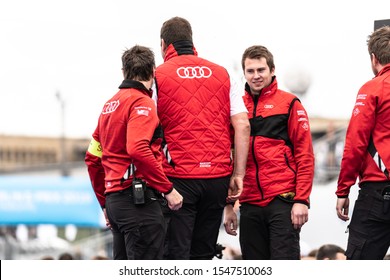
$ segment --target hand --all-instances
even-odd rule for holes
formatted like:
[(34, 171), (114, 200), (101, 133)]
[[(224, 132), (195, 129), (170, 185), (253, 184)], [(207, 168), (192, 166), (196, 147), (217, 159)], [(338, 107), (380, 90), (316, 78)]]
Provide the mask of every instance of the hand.
[(103, 208), (103, 211), (106, 223), (106, 226), (111, 229), (111, 225), (108, 218), (106, 210), (106, 208)]
[(349, 212), (349, 199), (348, 197), (346, 198), (338, 198), (337, 201), (336, 207), (337, 215), (341, 220), (345, 221), (349, 220), (348, 214)]
[(174, 189), (169, 193), (170, 194), (165, 195), (165, 197), (168, 203), (168, 207), (172, 210), (179, 210), (182, 206), (183, 202), (183, 198), (181, 194)]
[(238, 199), (242, 192), (243, 188), (243, 177), (233, 175), (230, 180), (230, 182), (228, 192), (227, 203), (235, 202)]
[(295, 229), (300, 229), (308, 220), (308, 206), (304, 204), (300, 203), (294, 203), (294, 204), (291, 211), (291, 217), (292, 223)]
[(232, 205), (230, 204), (229, 204), (225, 206), (224, 213), (224, 225), (226, 233), (227, 233), (230, 235), (236, 236), (237, 234), (237, 227), (238, 225), (237, 220), (237, 216)]

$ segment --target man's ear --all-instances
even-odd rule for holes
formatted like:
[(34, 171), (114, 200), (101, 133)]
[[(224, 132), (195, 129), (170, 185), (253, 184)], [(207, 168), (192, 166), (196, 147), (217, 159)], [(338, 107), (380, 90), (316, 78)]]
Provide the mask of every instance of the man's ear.
[(273, 67), (273, 69), (271, 71), (271, 75), (274, 76), (275, 74), (275, 67)]
[(167, 48), (167, 43), (166, 45), (164, 39), (161, 39), (161, 51), (164, 52), (165, 52), (165, 51)]
[(160, 42), (161, 46), (161, 54), (164, 59), (166, 48), (167, 50), (167, 46), (164, 40), (165, 39), (161, 39), (161, 44)]
[(374, 53), (371, 53), (371, 56), (372, 64), (375, 66), (379, 63), (377, 58), (376, 57)]

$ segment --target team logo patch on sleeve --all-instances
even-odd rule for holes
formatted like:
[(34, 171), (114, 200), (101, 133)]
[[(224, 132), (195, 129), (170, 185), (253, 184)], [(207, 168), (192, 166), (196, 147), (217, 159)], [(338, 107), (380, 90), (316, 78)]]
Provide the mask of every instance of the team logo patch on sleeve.
[(140, 115), (149, 116), (151, 109), (150, 107), (145, 107), (141, 106), (143, 107), (135, 107), (135, 109), (138, 115)]
[(357, 99), (365, 100), (367, 96), (367, 94), (358, 94)]
[(357, 102), (356, 101), (355, 106), (365, 106), (365, 103), (361, 102)]
[(303, 122), (302, 128), (307, 131), (309, 130), (309, 125), (306, 121), (304, 124)]

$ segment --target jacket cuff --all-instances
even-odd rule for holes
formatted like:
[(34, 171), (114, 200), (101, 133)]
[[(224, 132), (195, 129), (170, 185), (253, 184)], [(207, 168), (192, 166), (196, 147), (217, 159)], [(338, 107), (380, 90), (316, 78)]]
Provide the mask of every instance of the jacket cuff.
[(169, 191), (165, 192), (164, 191), (164, 195), (168, 195), (169, 194), (173, 191), (173, 186)]
[(308, 206), (309, 209), (310, 207), (310, 203), (308, 201), (302, 200), (293, 200), (293, 203), (298, 203), (303, 204)]

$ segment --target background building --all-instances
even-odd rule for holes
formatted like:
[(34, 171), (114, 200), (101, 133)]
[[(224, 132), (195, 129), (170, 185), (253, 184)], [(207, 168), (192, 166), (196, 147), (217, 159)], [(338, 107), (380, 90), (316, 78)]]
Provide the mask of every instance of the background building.
[(69, 138), (64, 141), (60, 138), (27, 136), (7, 135), (0, 135), (0, 174), (20, 172), (30, 171), (49, 170), (60, 169), (58, 170), (69, 172), (69, 170), (72, 166), (79, 165), (84, 161), (84, 158), (90, 139), (85, 139)]

